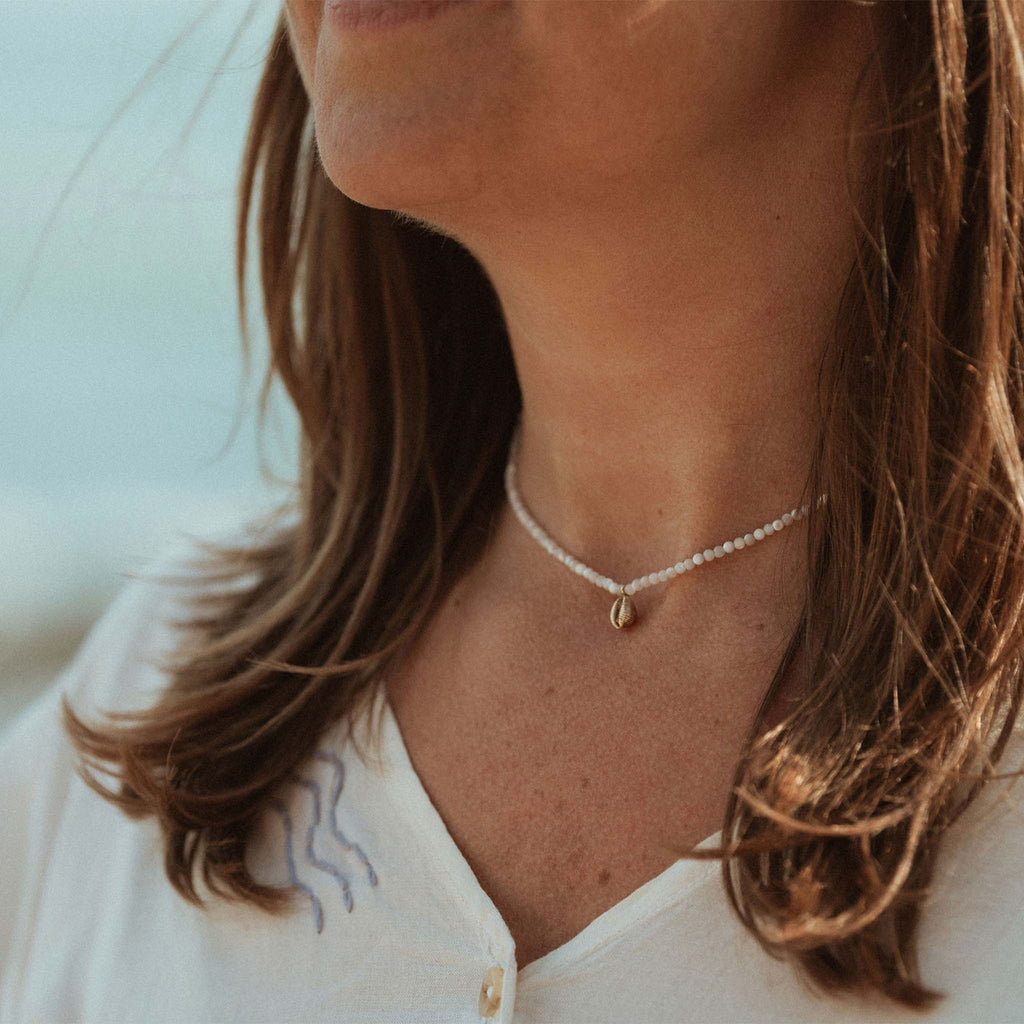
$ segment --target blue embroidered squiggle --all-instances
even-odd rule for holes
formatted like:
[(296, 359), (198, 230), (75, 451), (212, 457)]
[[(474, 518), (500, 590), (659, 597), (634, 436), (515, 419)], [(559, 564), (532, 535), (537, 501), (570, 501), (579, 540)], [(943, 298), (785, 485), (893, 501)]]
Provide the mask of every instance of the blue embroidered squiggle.
[(309, 897), (312, 907), (316, 929), (318, 933), (322, 932), (324, 921), (322, 904), (311, 888), (306, 885), (298, 878), (292, 845), (293, 826), (291, 818), (283, 801), (275, 799), (271, 801), (271, 807), (281, 816), (286, 836), (285, 848), (290, 880), (294, 886), (301, 890)]
[(350, 887), (347, 880), (339, 868), (334, 864), (319, 858), (316, 854), (314, 848), (314, 841), (316, 829), (320, 825), (321, 813), (320, 787), (318, 783), (311, 779), (295, 776), (293, 781), (308, 790), (312, 796), (313, 806), (313, 819), (306, 832), (306, 844), (305, 849), (307, 861), (314, 867), (332, 875), (339, 883), (347, 911), (351, 912), (353, 908), (353, 899)]
[(337, 820), (337, 807), (344, 783), (344, 764), (338, 756), (328, 751), (320, 750), (316, 752), (316, 758), (331, 765), (334, 771), (335, 779), (330, 798), (329, 825), (332, 833), (343, 849), (354, 852), (366, 868), (369, 882), (373, 886), (377, 886), (378, 878), (374, 869), (358, 843), (349, 842), (340, 829)]
[[(338, 883), (346, 909), (350, 913), (354, 907), (354, 898), (348, 879), (339, 866), (319, 856), (315, 848), (316, 832), (322, 825), (322, 785), (315, 779), (293, 774), (288, 777), (290, 782), (309, 791), (312, 803), (312, 819), (305, 831), (305, 861), (316, 869), (332, 876)], [(345, 777), (345, 769), (341, 758), (329, 751), (319, 749), (314, 756), (332, 766), (333, 774), (328, 818), (331, 833), (343, 849), (354, 853), (366, 869), (368, 881), (373, 886), (378, 885), (378, 877), (371, 863), (359, 845), (348, 840), (338, 825), (337, 812)], [(295, 827), (287, 806), (281, 799), (271, 800), (271, 806), (281, 817), (285, 833), (285, 850), (290, 882), (310, 899), (316, 930), (322, 932), (324, 925), (324, 910), (322, 902), (311, 888), (299, 879), (296, 865), (293, 838)]]

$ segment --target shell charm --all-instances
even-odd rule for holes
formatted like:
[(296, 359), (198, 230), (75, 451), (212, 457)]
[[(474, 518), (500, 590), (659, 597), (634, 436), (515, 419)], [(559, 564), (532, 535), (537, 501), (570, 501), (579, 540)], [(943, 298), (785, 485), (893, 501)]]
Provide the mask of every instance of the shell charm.
[(620, 595), (613, 604), (610, 615), (612, 625), (617, 629), (622, 629), (630, 626), (637, 621), (636, 609), (630, 597), (624, 593), (624, 588), (620, 588)]

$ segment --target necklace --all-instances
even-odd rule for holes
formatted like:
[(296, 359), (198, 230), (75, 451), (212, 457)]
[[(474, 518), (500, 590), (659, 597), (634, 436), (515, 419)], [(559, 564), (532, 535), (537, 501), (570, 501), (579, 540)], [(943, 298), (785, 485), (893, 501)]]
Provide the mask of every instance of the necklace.
[[(535, 520), (523, 503), (516, 484), (516, 464), (521, 428), (517, 425), (511, 444), (504, 476), (506, 493), (518, 520), (542, 547), (569, 569), (600, 588), (617, 595), (610, 612), (611, 623), (618, 630), (635, 624), (638, 616), (632, 595), (657, 583), (667, 582), (704, 564), (752, 546), (807, 516), (809, 512), (808, 504), (791, 510), (743, 535), (697, 552), (660, 571), (641, 576), (627, 583), (622, 584), (596, 571), (573, 556), (554, 541)], [(825, 500), (823, 494), (818, 500), (819, 505)]]

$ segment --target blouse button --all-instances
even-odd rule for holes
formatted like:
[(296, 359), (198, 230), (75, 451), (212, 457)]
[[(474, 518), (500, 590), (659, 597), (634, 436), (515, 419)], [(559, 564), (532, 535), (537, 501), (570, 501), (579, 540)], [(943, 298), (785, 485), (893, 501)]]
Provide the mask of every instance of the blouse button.
[(491, 1018), (495, 1016), (500, 1006), (503, 977), (503, 969), (499, 966), (492, 966), (485, 972), (479, 996), (479, 1014), (485, 1018)]

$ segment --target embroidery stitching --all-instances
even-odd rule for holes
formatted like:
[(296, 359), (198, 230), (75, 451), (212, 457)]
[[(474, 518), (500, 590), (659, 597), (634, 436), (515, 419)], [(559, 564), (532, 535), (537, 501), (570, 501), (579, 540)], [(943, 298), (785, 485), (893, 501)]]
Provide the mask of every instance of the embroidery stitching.
[(338, 866), (328, 861), (322, 860), (316, 854), (313, 846), (316, 829), (320, 824), (321, 816), (320, 786), (316, 781), (302, 777), (294, 776), (293, 781), (307, 789), (311, 794), (313, 802), (313, 819), (306, 832), (306, 844), (305, 849), (307, 862), (315, 868), (330, 874), (337, 880), (341, 889), (347, 911), (351, 912), (353, 908), (353, 899), (349, 883)]
[[(310, 866), (333, 877), (338, 883), (346, 909), (350, 914), (354, 907), (354, 898), (348, 879), (340, 866), (318, 855), (315, 846), (316, 831), (322, 827), (322, 785), (315, 779), (292, 773), (287, 781), (308, 791), (312, 802), (312, 820), (305, 830), (305, 860)], [(338, 824), (337, 813), (345, 778), (345, 767), (340, 757), (327, 750), (317, 750), (315, 757), (331, 766), (333, 774), (328, 813), (328, 828), (343, 850), (353, 852), (365, 868), (370, 886), (378, 885), (378, 876), (370, 861), (358, 843), (349, 841)], [(284, 800), (274, 799), (269, 804), (281, 817), (285, 833), (285, 851), (290, 882), (309, 898), (317, 932), (321, 933), (324, 926), (324, 913), (323, 904), (312, 888), (300, 880), (295, 860), (294, 841), (295, 826)]]
[(338, 756), (328, 751), (321, 750), (316, 753), (317, 758), (330, 764), (334, 768), (335, 780), (330, 797), (329, 825), (331, 832), (342, 847), (355, 853), (367, 869), (367, 875), (371, 886), (376, 886), (378, 882), (378, 877), (372, 865), (358, 843), (352, 843), (348, 841), (338, 826), (337, 817), (337, 808), (344, 783), (344, 764)]
[(301, 890), (310, 898), (317, 932), (322, 933), (324, 921), (322, 904), (312, 889), (301, 881), (298, 876), (295, 863), (292, 842), (293, 829), (292, 820), (283, 801), (275, 799), (270, 804), (281, 816), (286, 836), (285, 849), (290, 879), (293, 885)]

